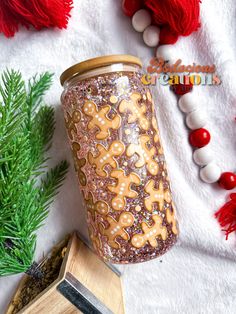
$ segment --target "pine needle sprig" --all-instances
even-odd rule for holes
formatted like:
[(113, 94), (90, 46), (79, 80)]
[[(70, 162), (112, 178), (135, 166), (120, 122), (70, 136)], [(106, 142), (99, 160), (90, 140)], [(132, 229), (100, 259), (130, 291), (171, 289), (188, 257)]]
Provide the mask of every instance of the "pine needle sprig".
[(54, 110), (53, 108), (46, 106), (42, 106), (33, 118), (33, 122), (30, 132), (31, 153), (33, 162), (34, 169), (38, 169), (42, 163), (46, 161), (45, 156), (44, 158), (44, 153), (50, 148), (53, 135), (55, 129)]
[(29, 92), (27, 96), (27, 100), (25, 104), (25, 110), (27, 114), (26, 126), (28, 130), (31, 130), (33, 123), (32, 124), (33, 121), (32, 116), (34, 115), (38, 108), (42, 103), (42, 98), (50, 87), (52, 83), (53, 74), (49, 73), (50, 72), (45, 72), (38, 77), (38, 75), (35, 75), (28, 83), (28, 88)]
[(0, 85), (1, 106), (0, 107), (0, 184), (0, 276), (8, 275), (27, 271), (32, 264), (36, 245), (36, 232), (43, 224), (49, 212), (49, 207), (57, 193), (65, 177), (68, 167), (67, 161), (63, 161), (48, 171), (45, 162), (49, 158), (44, 155), (50, 147), (55, 127), (54, 108), (43, 104), (43, 97), (45, 93), (49, 88), (52, 82), (52, 74), (47, 72), (30, 80), (27, 86), (23, 80), (21, 74), (13, 70), (8, 70), (3, 73)]
[(26, 94), (24, 82), (20, 72), (12, 70), (6, 70), (1, 77), (2, 81), (0, 84), (0, 163), (2, 159), (3, 150), (6, 149), (11, 139), (18, 131), (19, 126), (25, 114), (24, 111), (20, 110), (21, 106), (26, 100)]
[(48, 171), (44, 178), (42, 178), (41, 183), (38, 188), (37, 199), (38, 204), (40, 204), (40, 206), (37, 211), (35, 211), (34, 215), (33, 228), (37, 229), (40, 228), (45, 218), (47, 217), (48, 213), (49, 206), (50, 206), (52, 202), (54, 197), (57, 195), (58, 191), (62, 184), (68, 169), (68, 163), (65, 161), (63, 161), (56, 166)]

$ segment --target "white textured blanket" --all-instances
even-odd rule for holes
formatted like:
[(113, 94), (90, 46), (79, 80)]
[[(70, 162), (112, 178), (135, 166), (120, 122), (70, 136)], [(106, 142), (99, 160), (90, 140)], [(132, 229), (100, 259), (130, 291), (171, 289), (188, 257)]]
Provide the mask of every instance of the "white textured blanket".
[[(235, 262), (236, 256), (235, 235), (231, 236), (229, 242), (225, 241), (213, 216), (214, 211), (224, 203), (227, 193), (200, 181), (198, 177), (198, 169), (192, 161), (192, 151), (188, 141), (183, 116), (177, 106), (175, 97), (168, 88), (158, 85), (154, 90), (159, 124), (172, 185), (173, 195), (177, 208), (181, 233), (178, 244), (168, 253), (162, 257), (147, 263), (120, 267), (123, 273), (124, 291), (127, 314), (159, 314), (236, 313), (236, 271)], [(71, 159), (60, 104), (61, 89), (59, 82), (59, 74), (69, 66), (82, 60), (101, 55), (125, 53), (139, 56), (146, 66), (154, 51), (143, 44), (141, 35), (133, 30), (129, 19), (121, 14), (120, 1), (106, 0), (76, 0), (67, 31), (47, 30), (39, 32), (21, 30), (13, 39), (0, 38), (0, 71), (7, 67), (20, 69), (26, 79), (37, 72), (48, 71), (55, 72), (55, 80), (52, 88), (47, 97), (48, 102), (56, 107), (57, 126), (51, 153), (55, 162), (63, 158)], [(203, 0), (201, 7), (202, 28), (196, 33), (186, 38), (181, 38), (176, 45), (176, 59), (181, 56), (185, 64), (196, 62), (203, 65), (215, 63), (218, 73), (223, 83), (217, 87), (199, 87), (197, 95), (199, 102), (208, 115), (208, 126), (212, 135), (211, 145), (216, 161), (223, 170), (235, 170), (235, 144), (236, 126), (234, 121), (236, 100), (236, 30), (235, 26), (236, 6), (235, 0), (220, 1), (216, 0)], [(86, 235), (85, 216), (78, 193), (78, 185), (72, 166), (67, 180), (51, 209), (50, 215), (45, 226), (38, 233), (37, 259), (69, 231), (76, 229)], [(0, 279), (0, 313), (2, 314), (15, 288), (20, 276), (13, 276)]]

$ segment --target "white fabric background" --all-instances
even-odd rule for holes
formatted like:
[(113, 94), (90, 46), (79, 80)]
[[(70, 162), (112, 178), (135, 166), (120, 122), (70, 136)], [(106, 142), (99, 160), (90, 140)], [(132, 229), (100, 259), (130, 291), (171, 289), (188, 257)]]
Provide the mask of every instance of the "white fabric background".
[[(159, 124), (172, 185), (173, 195), (177, 208), (181, 233), (178, 245), (161, 258), (142, 264), (120, 267), (123, 273), (124, 291), (127, 314), (210, 313), (235, 313), (236, 301), (235, 235), (231, 236), (229, 242), (225, 241), (213, 216), (214, 211), (224, 203), (227, 193), (215, 187), (202, 183), (198, 177), (198, 169), (192, 161), (192, 152), (187, 139), (187, 131), (184, 124), (183, 116), (177, 107), (176, 100), (167, 87), (158, 86), (153, 88), (157, 109)], [(120, 1), (104, 0), (76, 0), (68, 29), (64, 31), (46, 30), (39, 32), (21, 30), (13, 39), (5, 39), (1, 34), (0, 41), (0, 70), (13, 67), (21, 70), (26, 79), (38, 72), (51, 71), (55, 73), (54, 83), (47, 97), (47, 101), (55, 107), (56, 111), (57, 127), (51, 152), (53, 164), (64, 158), (71, 160), (60, 104), (60, 96), (62, 89), (59, 83), (59, 76), (67, 67), (82, 60), (101, 55), (127, 53), (139, 56), (146, 66), (154, 51), (143, 44), (141, 35), (133, 31), (130, 20), (121, 13)], [(199, 103), (208, 116), (208, 126), (212, 135), (211, 145), (216, 160), (223, 170), (235, 170), (235, 124), (236, 84), (235, 80), (236, 66), (236, 31), (235, 27), (236, 5), (234, 0), (221, 1), (215, 0), (204, 0), (201, 6), (201, 15), (202, 27), (198, 32), (187, 38), (181, 38), (175, 46), (177, 58), (182, 57), (185, 64), (191, 63), (210, 64), (215, 63), (217, 71), (223, 82), (220, 87), (200, 87), (196, 89)], [(85, 219), (73, 166), (59, 195), (55, 200), (45, 226), (38, 233), (37, 259), (69, 231), (76, 229), (86, 235)], [(4, 313), (7, 304), (21, 276), (13, 276), (0, 279), (0, 313)]]

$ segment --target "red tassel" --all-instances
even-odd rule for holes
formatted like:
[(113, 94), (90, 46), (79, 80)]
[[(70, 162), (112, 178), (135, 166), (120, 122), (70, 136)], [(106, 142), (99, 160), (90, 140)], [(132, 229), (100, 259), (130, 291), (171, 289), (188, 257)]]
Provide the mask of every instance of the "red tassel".
[(146, 7), (151, 10), (151, 12), (153, 15), (153, 20), (155, 24), (161, 27), (160, 38), (160, 44), (172, 44), (176, 42), (179, 36), (187, 36), (198, 29), (200, 25), (199, 19), (200, 7), (200, 0), (145, 0), (144, 2)]
[(40, 1), (36, 1), (34, 0), (30, 1), (24, 0), (12, 0), (8, 5), (10, 10), (14, 13), (20, 24), (21, 24), (27, 27), (28, 28), (31, 24), (35, 29), (39, 30), (44, 27), (49, 27), (50, 25), (50, 21), (48, 17), (43, 11), (39, 4)]
[(123, 0), (122, 3), (122, 9), (124, 14), (130, 17), (132, 17), (136, 11), (140, 10), (142, 8), (143, 4), (143, 0)]
[(50, 27), (67, 28), (68, 21), (70, 17), (70, 12), (72, 8), (73, 0), (17, 0), (1, 0), (0, 5), (0, 32), (3, 32), (5, 36), (9, 37), (14, 36), (15, 32), (18, 31), (18, 25), (20, 24), (28, 28), (32, 25), (35, 29), (39, 30), (46, 27), (46, 28)]
[(7, 2), (9, 1), (5, 0), (1, 0), (0, 5), (0, 33), (5, 33), (3, 34), (7, 37), (11, 37), (14, 36), (15, 32), (19, 31), (18, 30), (18, 22), (15, 18), (14, 14), (9, 10)]
[(170, 89), (171, 89), (176, 95), (181, 96), (189, 92), (193, 89), (193, 85), (190, 83), (188, 84), (178, 84), (172, 85)]
[(162, 44), (175, 44), (177, 42), (179, 35), (171, 30), (169, 26), (170, 25), (166, 25), (166, 26), (161, 27), (160, 32), (160, 38), (159, 42)]
[(55, 26), (61, 29), (66, 28), (67, 28), (68, 21), (70, 17), (71, 17), (70, 12), (72, 8), (73, 2), (72, 0), (49, 0), (51, 1), (43, 0), (38, 1), (42, 3), (40, 5), (40, 6), (48, 16), (51, 23), (50, 27), (51, 26)]
[(223, 228), (222, 231), (224, 231), (226, 236), (226, 241), (228, 238), (229, 234), (235, 231), (236, 231), (236, 193), (234, 193), (230, 194), (230, 201), (229, 201), (220, 208), (215, 214), (215, 216), (218, 220), (221, 227)]

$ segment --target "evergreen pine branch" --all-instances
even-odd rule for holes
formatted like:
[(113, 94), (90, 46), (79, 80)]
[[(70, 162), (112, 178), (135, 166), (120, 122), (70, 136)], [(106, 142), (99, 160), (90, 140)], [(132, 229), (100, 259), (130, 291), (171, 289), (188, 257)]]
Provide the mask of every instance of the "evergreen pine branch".
[(27, 117), (26, 126), (28, 130), (31, 130), (33, 124), (32, 123), (34, 115), (37, 110), (39, 106), (42, 102), (42, 98), (50, 87), (52, 83), (52, 80), (53, 74), (49, 73), (50, 72), (46, 72), (42, 74), (38, 77), (36, 74), (30, 81), (29, 79), (28, 88), (29, 90), (25, 109), (27, 113)]
[(50, 147), (51, 143), (51, 142), (55, 128), (54, 110), (52, 107), (46, 106), (42, 106), (44, 107), (41, 107), (37, 114), (35, 116), (33, 120), (32, 136), (34, 135), (33, 134), (37, 132), (41, 134), (42, 142), (42, 146), (44, 146), (46, 150)]
[(37, 75), (32, 78), (29, 82), (29, 90), (27, 104), (28, 102), (28, 107), (31, 108), (35, 109), (37, 106), (41, 104), (42, 98), (45, 94), (48, 89), (49, 91), (49, 89), (52, 84), (52, 82), (53, 74), (49, 73), (50, 72), (45, 72), (38, 77)]
[[(65, 161), (60, 163), (52, 169), (47, 172), (45, 163), (46, 159), (45, 154), (51, 143), (55, 126), (54, 111), (52, 107), (48, 106), (42, 106), (42, 97), (51, 84), (52, 75), (48, 73), (42, 74), (38, 79), (36, 75), (28, 84), (29, 88), (26, 91), (25, 84), (20, 73), (12, 70), (4, 72), (2, 79), (3, 82), (0, 88), (0, 94), (4, 106), (0, 107), (3, 119), (0, 119), (0, 131), (3, 132), (5, 140), (0, 139), (0, 276), (13, 274), (27, 271), (32, 263), (35, 250), (36, 240), (36, 233), (38, 228), (42, 226), (49, 212), (49, 207), (57, 193), (61, 185), (67, 171), (68, 165)], [(17, 129), (12, 131), (12, 126), (17, 124)]]
[(30, 135), (31, 147), (32, 152), (31, 154), (34, 161), (34, 168), (36, 169), (45, 161), (44, 154), (50, 147), (55, 127), (54, 108), (47, 106), (42, 106), (36, 114), (33, 119), (32, 127), (30, 131), (31, 137)]
[(20, 109), (21, 105), (25, 102), (26, 94), (24, 82), (22, 79), (21, 73), (13, 70), (7, 70), (1, 75), (0, 90), (0, 151), (0, 164), (2, 161), (3, 150), (6, 149), (12, 137), (18, 132), (19, 126), (23, 118), (24, 114)]
[(8, 220), (12, 213), (21, 201), (22, 194), (21, 191), (23, 183), (28, 183), (29, 179), (32, 175), (31, 166), (32, 168), (31, 160), (29, 157), (31, 151), (29, 141), (26, 137), (21, 137), (16, 139), (8, 149), (7, 153), (4, 155), (7, 161), (1, 164), (0, 169), (0, 226), (4, 226), (4, 222)]
[(68, 170), (68, 163), (65, 161), (63, 161), (56, 166), (48, 171), (45, 177), (41, 181), (41, 183), (38, 190), (39, 191), (37, 196), (38, 198), (38, 203), (41, 205), (35, 213), (34, 215), (33, 228), (36, 229), (40, 228), (43, 222), (47, 216), (49, 207), (50, 206), (52, 202), (54, 197), (57, 195), (58, 191), (62, 184), (66, 174)]
[(36, 235), (34, 235), (28, 239), (21, 240), (21, 238), (17, 239), (13, 239), (11, 242), (11, 247), (8, 248), (4, 243), (0, 243), (0, 276), (6, 276), (19, 273), (26, 272), (30, 267), (33, 262), (33, 258), (36, 246)]

